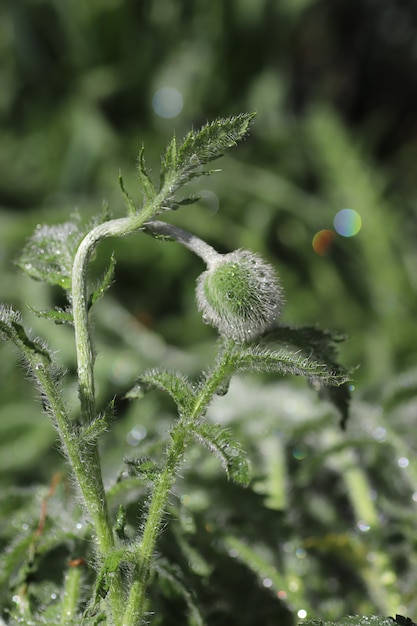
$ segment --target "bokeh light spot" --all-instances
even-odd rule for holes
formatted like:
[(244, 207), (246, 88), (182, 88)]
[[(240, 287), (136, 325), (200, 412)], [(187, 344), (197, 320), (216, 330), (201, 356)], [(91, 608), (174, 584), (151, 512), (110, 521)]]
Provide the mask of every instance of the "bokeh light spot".
[(312, 246), (315, 252), (320, 255), (323, 256), (327, 254), (335, 237), (335, 233), (330, 230), (325, 229), (317, 232), (314, 236), (312, 242)]
[(405, 457), (400, 457), (397, 462), (399, 467), (402, 468), (407, 468), (409, 464), (409, 459)]
[(306, 458), (308, 453), (307, 447), (302, 444), (299, 445), (293, 448), (292, 452), (292, 456), (297, 460), (302, 460)]
[(307, 611), (304, 609), (299, 609), (297, 613), (297, 616), (301, 619), (305, 619), (307, 616)]
[(154, 110), (157, 115), (163, 118), (172, 118), (177, 116), (182, 111), (183, 105), (183, 98), (181, 93), (176, 89), (172, 87), (164, 87), (155, 92), (152, 101), (152, 105)]
[(360, 231), (362, 224), (361, 216), (353, 209), (346, 208), (339, 211), (336, 215), (334, 219), (334, 225), (336, 232), (340, 235), (344, 237), (351, 237), (355, 235)]

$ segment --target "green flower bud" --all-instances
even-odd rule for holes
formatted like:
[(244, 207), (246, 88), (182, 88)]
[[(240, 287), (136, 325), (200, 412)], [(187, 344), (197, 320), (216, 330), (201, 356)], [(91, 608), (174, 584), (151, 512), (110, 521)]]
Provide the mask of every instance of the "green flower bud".
[(223, 255), (217, 255), (208, 265), (208, 269), (198, 278), (196, 291), (197, 305), (203, 316), (203, 320), (217, 329), (221, 335), (237, 342), (247, 342), (255, 339), (271, 329), (282, 308), (283, 300), (283, 292), (278, 278), (272, 266), (267, 263), (257, 255), (247, 250), (239, 250)]

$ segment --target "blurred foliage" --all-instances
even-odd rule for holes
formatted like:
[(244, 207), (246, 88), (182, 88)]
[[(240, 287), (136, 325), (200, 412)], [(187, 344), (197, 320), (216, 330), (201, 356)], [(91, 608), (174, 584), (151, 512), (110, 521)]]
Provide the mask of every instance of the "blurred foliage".
[[(6, 0), (0, 7), (0, 299), (24, 310), (26, 302), (39, 311), (61, 305), (59, 292), (23, 277), (11, 262), (37, 224), (65, 222), (76, 206), (86, 222), (106, 202), (116, 216), (123, 204), (117, 182), (119, 168), (135, 201), (141, 197), (133, 166), (143, 142), (149, 164), (155, 166), (173, 130), (180, 136), (211, 118), (258, 110), (251, 137), (220, 165), (224, 173), (203, 181), (202, 201), (173, 215), (172, 219), (225, 252), (242, 246), (261, 253), (278, 267), (286, 293), (285, 323), (315, 325), (348, 334), (341, 348), (345, 365), (356, 366), (354, 398), (347, 433), (340, 433), (334, 409), (299, 382), (246, 376), (233, 380), (228, 394), (210, 407), (214, 421), (228, 425), (250, 455), (254, 479), (248, 490), (226, 483), (217, 464), (197, 447), (173, 493), (170, 527), (161, 538), (160, 552), (181, 565), (185, 580), (192, 581), (207, 625), (291, 624), (305, 616), (331, 621), (352, 613), (402, 614), (417, 618), (417, 551), (415, 532), (417, 497), (417, 442), (414, 425), (417, 408), (416, 245), (417, 5), (411, 0), (230, 0), (225, 2), (177, 0)], [(116, 395), (117, 421), (102, 442), (106, 480), (112, 485), (115, 511), (121, 495), (114, 480), (125, 457), (142, 456), (166, 436), (174, 414), (172, 403), (155, 391), (137, 404), (120, 399), (142, 370), (162, 363), (195, 377), (211, 361), (215, 331), (202, 325), (194, 303), (194, 280), (203, 267), (188, 251), (138, 235), (102, 244), (90, 271), (101, 277), (114, 250), (117, 262), (114, 287), (96, 308), (97, 384), (101, 408)], [(0, 411), (0, 543), (9, 547), (2, 558), (2, 609), (7, 611), (12, 595), (33, 552), (37, 563), (28, 588), (39, 589), (52, 616), (56, 579), (53, 563), (88, 555), (83, 519), (78, 522), (64, 480), (48, 500), (48, 524), (32, 550), (43, 499), (55, 472), (64, 470), (55, 436), (10, 346), (0, 347)], [(76, 415), (75, 358), (71, 328), (39, 319), (26, 309), (24, 317), (35, 333), (45, 337), (67, 371), (64, 399)], [(184, 623), (186, 608), (161, 568), (161, 582), (152, 589), (156, 624)], [(320, 229), (332, 230), (335, 213), (349, 206), (362, 217), (362, 229), (355, 237), (334, 236), (326, 254), (316, 255), (311, 242)], [(184, 105), (177, 117), (163, 118), (154, 111), (155, 95), (163, 86), (177, 89)], [(131, 524), (138, 519), (145, 496), (144, 487), (136, 486), (128, 513)], [(22, 572), (6, 569), (10, 553), (21, 555)]]

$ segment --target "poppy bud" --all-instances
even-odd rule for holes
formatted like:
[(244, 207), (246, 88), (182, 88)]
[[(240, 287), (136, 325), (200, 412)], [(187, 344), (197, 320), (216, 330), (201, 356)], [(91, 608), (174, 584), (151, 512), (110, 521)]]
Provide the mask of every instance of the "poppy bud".
[(202, 312), (204, 321), (217, 329), (221, 335), (237, 342), (247, 342), (255, 339), (271, 329), (282, 308), (283, 300), (283, 292), (277, 275), (272, 266), (265, 262), (261, 257), (247, 250), (237, 250), (231, 253), (223, 255), (217, 255), (208, 265), (208, 269), (198, 278), (196, 292), (198, 309)]

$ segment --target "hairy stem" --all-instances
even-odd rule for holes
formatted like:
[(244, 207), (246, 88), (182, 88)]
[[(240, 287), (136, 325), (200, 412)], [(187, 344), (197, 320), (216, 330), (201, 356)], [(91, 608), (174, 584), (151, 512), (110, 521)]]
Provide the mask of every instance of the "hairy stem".
[(192, 234), (180, 228), (169, 223), (154, 220), (145, 224), (145, 229), (155, 235), (164, 236), (173, 239), (187, 248), (202, 258), (208, 267), (210, 266), (216, 261), (220, 259), (222, 255), (218, 253), (215, 249), (204, 241)]
[[(97, 471), (96, 448), (85, 450), (82, 443), (75, 434), (69, 418), (63, 405), (61, 397), (49, 370), (36, 356), (29, 354), (27, 356), (44, 395), (48, 403), (55, 422), (65, 452), (79, 488), (83, 497), (84, 504), (92, 523), (95, 533), (98, 551), (100, 556), (105, 555), (114, 547), (114, 541), (112, 531), (108, 517), (103, 484), (99, 466)], [(113, 615), (120, 615), (123, 607), (123, 591), (120, 583), (116, 580), (110, 595)]]
[[(138, 230), (154, 213), (163, 200), (162, 192), (155, 200), (144, 208), (140, 213), (124, 218), (107, 221), (91, 230), (80, 243), (74, 260), (72, 272), (72, 303), (76, 350), (79, 393), (81, 408), (81, 422), (85, 425), (91, 424), (96, 417), (94, 374), (94, 350), (89, 326), (87, 286), (87, 275), (88, 263), (94, 250), (102, 239), (112, 236), (123, 236)], [(68, 431), (68, 420), (64, 414), (60, 420), (61, 437), (69, 457), (88, 512), (94, 527), (99, 557), (103, 558), (116, 546), (109, 517), (107, 500), (103, 483), (100, 458), (97, 444), (91, 444), (83, 451)], [(116, 572), (109, 593), (114, 623), (118, 624), (124, 609), (124, 593), (120, 574)]]
[(188, 442), (188, 425), (198, 419), (202, 415), (222, 381), (229, 376), (232, 345), (230, 342), (222, 353), (216, 365), (198, 394), (190, 415), (183, 418), (178, 422), (171, 433), (171, 442), (167, 451), (167, 461), (164, 469), (160, 476), (153, 492), (143, 533), (142, 540), (137, 549), (137, 564), (134, 574), (134, 580), (129, 595), (128, 603), (123, 620), (123, 626), (134, 626), (140, 623), (145, 613), (146, 591), (149, 580), (151, 563), (170, 491), (175, 480), (175, 475)]

